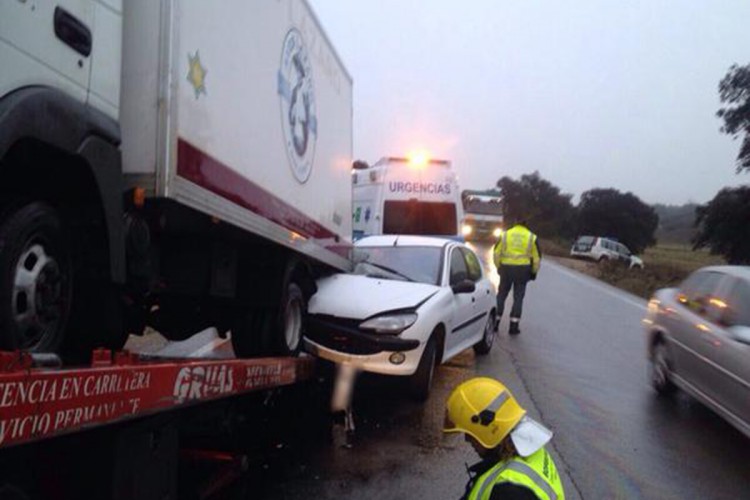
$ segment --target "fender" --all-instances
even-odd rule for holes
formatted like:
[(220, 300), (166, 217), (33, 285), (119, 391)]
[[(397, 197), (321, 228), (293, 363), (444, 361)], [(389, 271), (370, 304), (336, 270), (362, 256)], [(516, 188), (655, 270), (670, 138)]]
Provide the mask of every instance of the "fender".
[(110, 274), (114, 283), (125, 283), (125, 263), (122, 194), (122, 178), (121, 155), (119, 148), (121, 137), (117, 121), (58, 90), (46, 87), (24, 87), (0, 98), (0, 160), (20, 139), (33, 138), (84, 160), (95, 180), (104, 213), (109, 244)]

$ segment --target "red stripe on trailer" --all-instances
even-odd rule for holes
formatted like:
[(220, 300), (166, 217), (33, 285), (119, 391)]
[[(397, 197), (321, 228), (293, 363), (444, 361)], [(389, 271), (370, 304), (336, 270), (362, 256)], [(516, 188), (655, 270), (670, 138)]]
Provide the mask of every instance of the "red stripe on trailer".
[(305, 237), (320, 241), (327, 250), (347, 258), (351, 245), (344, 241), (340, 241), (336, 234), (291, 205), (285, 200), (274, 195), (257, 184), (242, 176), (228, 166), (181, 138), (178, 140), (177, 157), (177, 175), (238, 205)]
[(253, 391), (268, 389), (291, 384), (309, 378), (312, 373), (314, 360), (307, 358), (268, 358), (258, 359), (143, 361), (136, 355), (118, 352), (113, 359), (109, 351), (101, 350), (95, 353), (93, 367), (72, 369), (50, 369), (30, 368), (30, 358), (24, 353), (0, 353), (0, 448), (97, 426), (126, 420), (166, 410)]

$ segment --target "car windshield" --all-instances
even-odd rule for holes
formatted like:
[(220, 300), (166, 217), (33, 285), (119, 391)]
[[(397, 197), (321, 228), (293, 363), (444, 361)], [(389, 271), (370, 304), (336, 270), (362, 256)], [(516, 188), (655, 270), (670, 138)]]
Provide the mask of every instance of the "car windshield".
[(432, 284), (438, 284), (442, 249), (438, 247), (396, 246), (388, 246), (386, 247), (358, 247), (354, 249), (355, 273), (384, 278), (418, 282)]
[(577, 243), (580, 244), (592, 244), (594, 241), (594, 237), (590, 236), (582, 236), (578, 238)]

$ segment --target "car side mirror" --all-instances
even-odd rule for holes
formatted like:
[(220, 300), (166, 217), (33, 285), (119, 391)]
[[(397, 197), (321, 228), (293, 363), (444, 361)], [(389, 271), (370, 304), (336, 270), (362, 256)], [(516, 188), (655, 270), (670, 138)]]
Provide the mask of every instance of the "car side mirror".
[(451, 286), (451, 288), (454, 294), (459, 294), (472, 293), (476, 290), (476, 286), (474, 282), (467, 279), (465, 279)]
[(728, 331), (732, 339), (743, 344), (750, 345), (750, 327), (741, 325), (737, 325), (728, 328)]

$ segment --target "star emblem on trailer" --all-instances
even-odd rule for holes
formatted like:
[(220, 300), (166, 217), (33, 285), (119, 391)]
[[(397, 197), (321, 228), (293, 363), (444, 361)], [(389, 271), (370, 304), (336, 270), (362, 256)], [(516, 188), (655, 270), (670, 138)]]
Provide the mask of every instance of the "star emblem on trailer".
[(196, 100), (199, 98), (200, 94), (207, 95), (205, 83), (206, 76), (208, 72), (201, 62), (199, 53), (196, 49), (195, 55), (191, 55), (188, 52), (188, 57), (189, 67), (187, 77), (187, 81), (192, 85)]

